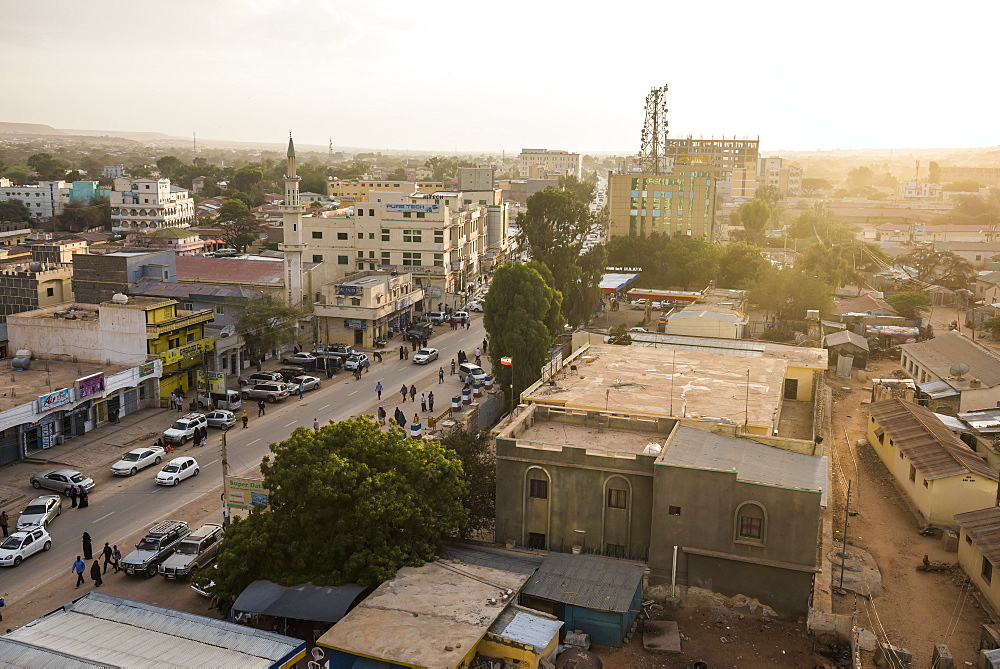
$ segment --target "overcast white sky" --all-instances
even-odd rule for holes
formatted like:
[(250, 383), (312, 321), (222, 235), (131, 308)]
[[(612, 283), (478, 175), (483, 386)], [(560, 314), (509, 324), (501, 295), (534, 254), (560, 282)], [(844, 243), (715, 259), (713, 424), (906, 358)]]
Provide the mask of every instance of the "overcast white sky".
[(369, 148), (492, 151), (537, 147), (630, 152), (638, 149), (645, 96), (653, 85), (669, 84), (670, 135), (759, 137), (766, 150), (990, 146), (999, 144), (996, 71), (1000, 4), (993, 0), (940, 3), (888, 0), (828, 2), (655, 0), (647, 2), (577, 0), (422, 2), (377, 0), (176, 0), (170, 3), (42, 0), (35, 2), (4, 2), (0, 19), (0, 120), (71, 128), (146, 131), (220, 139), (279, 142), (292, 130), (298, 142)]

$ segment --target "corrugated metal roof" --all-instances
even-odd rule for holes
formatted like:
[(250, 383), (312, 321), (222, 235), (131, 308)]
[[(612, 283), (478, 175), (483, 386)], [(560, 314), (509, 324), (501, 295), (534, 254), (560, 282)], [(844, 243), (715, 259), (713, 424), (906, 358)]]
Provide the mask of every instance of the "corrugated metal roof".
[(762, 343), (745, 340), (661, 334), (662, 333), (647, 333), (629, 332), (633, 345), (659, 347), (677, 350), (708, 351), (713, 351), (730, 355), (735, 355), (751, 357), (763, 357), (766, 345)]
[[(185, 255), (176, 257), (176, 269), (178, 277), (181, 281), (199, 281), (217, 283), (245, 283), (281, 285), (284, 279), (284, 264), (273, 260), (240, 258), (214, 258)], [(319, 263), (303, 262), (303, 270), (308, 271), (316, 267)]]
[(293, 655), (304, 647), (302, 640), (213, 619), (150, 605), (96, 592), (91, 592), (61, 609), (27, 624), (5, 637), (64, 653), (83, 660), (123, 666), (266, 666)]
[(968, 381), (975, 378), (979, 380), (984, 388), (1000, 385), (1000, 358), (984, 347), (955, 331), (949, 331), (927, 341), (902, 345), (901, 347), (906, 354), (944, 380), (951, 376), (951, 367), (957, 363), (969, 364), (969, 372), (963, 376), (966, 381), (957, 385), (954, 381), (949, 384), (955, 387), (968, 387)]
[(954, 519), (991, 563), (995, 565), (1000, 565), (1000, 507), (991, 507), (977, 510), (955, 515)]
[(704, 319), (734, 324), (746, 323), (748, 319), (741, 317), (735, 313), (703, 309), (697, 310), (688, 308), (674, 313), (669, 316), (667, 320)]
[(528, 644), (540, 649), (545, 647), (559, 631), (563, 623), (558, 620), (553, 620), (519, 611), (514, 614), (513, 619), (498, 636), (518, 642)]
[(932, 399), (938, 399), (953, 396), (960, 394), (945, 381), (930, 381), (915, 386)]
[(868, 412), (925, 479), (931, 480), (972, 473), (997, 481), (997, 473), (960, 440), (927, 408), (896, 398), (891, 398), (869, 405)]
[(967, 427), (962, 421), (955, 417), (942, 414), (934, 413), (934, 416), (944, 424), (949, 429), (953, 431), (960, 431), (964, 432), (969, 431)]
[(479, 566), (527, 575), (533, 574), (543, 561), (542, 556), (524, 555), (510, 555), (501, 553), (496, 550), (478, 550), (474, 548), (452, 544), (447, 544), (439, 551), (439, 556), (446, 560), (458, 560), (462, 562)]
[(962, 413), (957, 414), (959, 419), (963, 421), (970, 427), (981, 433), (993, 433), (1000, 432), (1000, 409), (988, 409)]
[(888, 303), (881, 299), (868, 295), (863, 295), (856, 298), (841, 300), (836, 303), (835, 310), (838, 315), (842, 315), (850, 313), (864, 313), (883, 312), (890, 315), (896, 315), (896, 311)]
[(0, 637), (0, 667), (10, 667), (40, 669), (112, 668), (117, 669), (116, 665), (96, 663), (78, 659), (73, 656), (11, 639), (7, 637)]
[(752, 441), (713, 433), (684, 426), (678, 426), (664, 453), (656, 463), (662, 465), (736, 473), (737, 479), (741, 481), (801, 490), (821, 492), (820, 504), (825, 506), (827, 502), (826, 487), (828, 462), (826, 458), (786, 450)]
[(536, 572), (521, 591), (528, 595), (552, 601), (561, 602), (583, 608), (624, 614), (629, 611), (632, 601), (645, 573), (645, 567), (621, 561), (596, 556), (559, 553), (550, 553)]
[(167, 282), (157, 279), (144, 277), (130, 289), (130, 293), (137, 295), (179, 298), (185, 298), (192, 296), (244, 299), (251, 299), (261, 295), (261, 291), (240, 286), (213, 284)]
[(826, 347), (849, 344), (859, 347), (866, 351), (869, 351), (869, 344), (865, 338), (849, 330), (843, 330), (826, 335), (824, 339), (824, 346)]

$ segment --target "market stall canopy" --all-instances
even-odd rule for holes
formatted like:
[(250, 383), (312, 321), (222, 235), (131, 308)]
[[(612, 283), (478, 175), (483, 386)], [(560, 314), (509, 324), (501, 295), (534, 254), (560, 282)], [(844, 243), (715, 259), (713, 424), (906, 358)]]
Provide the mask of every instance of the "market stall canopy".
[(233, 611), (266, 615), (275, 617), (324, 622), (337, 623), (372, 590), (356, 584), (348, 584), (337, 587), (316, 586), (311, 584), (304, 584), (288, 587), (281, 586), (267, 580), (258, 580), (249, 585), (239, 596), (233, 606)]

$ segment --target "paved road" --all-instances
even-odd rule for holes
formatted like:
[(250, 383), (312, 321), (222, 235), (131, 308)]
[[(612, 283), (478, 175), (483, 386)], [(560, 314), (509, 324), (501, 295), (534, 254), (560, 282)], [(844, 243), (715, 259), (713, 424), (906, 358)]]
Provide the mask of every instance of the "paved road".
[[(87, 472), (98, 483), (87, 510), (70, 509), (67, 499), (62, 516), (51, 522), (52, 550), (29, 557), (19, 568), (4, 568), (0, 573), (0, 592), (9, 594), (11, 600), (29, 596), (31, 590), (60, 577), (66, 577), (75, 558), (82, 550), (82, 532), (89, 532), (93, 538), (95, 558), (106, 541), (118, 545), (124, 556), (133, 550), (126, 540), (159, 520), (166, 519), (179, 508), (201, 497), (206, 509), (222, 508), (214, 492), (222, 481), (218, 436), (213, 429), (208, 445), (202, 449), (187, 445), (174, 452), (179, 455), (191, 455), (199, 461), (200, 474), (172, 488), (158, 486), (152, 481), (160, 467), (151, 466), (129, 478), (113, 477), (109, 471)], [(458, 377), (449, 375), (450, 361), (462, 348), (471, 358), (484, 337), (481, 318), (474, 318), (471, 329), (453, 331), (446, 325), (436, 327), (436, 334), (427, 344), (441, 350), (441, 360), (425, 366), (412, 364), (411, 360), (399, 361), (397, 351), (388, 348), (382, 363), (375, 363), (359, 382), (348, 372), (341, 372), (300, 400), (294, 396), (278, 404), (268, 405), (266, 416), (258, 419), (253, 401), (246, 403), (251, 417), (249, 430), (238, 425), (227, 433), (228, 456), (231, 476), (255, 469), (273, 442), (281, 441), (298, 426), (311, 427), (315, 417), (322, 423), (373, 412), (377, 405), (375, 387), (377, 380), (383, 383), (383, 405), (390, 416), (397, 405), (410, 417), (414, 412), (414, 404), (401, 404), (399, 390), (403, 383), (416, 385), (418, 393), (433, 389), (435, 396), (435, 412), (448, 407), (452, 396), (460, 394)], [(438, 384), (437, 371), (439, 366), (445, 367), (445, 384)]]

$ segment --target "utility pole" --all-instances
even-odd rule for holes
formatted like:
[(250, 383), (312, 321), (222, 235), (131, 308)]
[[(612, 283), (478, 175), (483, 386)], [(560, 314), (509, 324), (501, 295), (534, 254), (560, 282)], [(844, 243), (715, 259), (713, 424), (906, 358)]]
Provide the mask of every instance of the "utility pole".
[(844, 575), (847, 552), (847, 546), (849, 519), (849, 514), (851, 495), (851, 486), (852, 482), (849, 479), (848, 484), (847, 496), (845, 506), (845, 516), (843, 536), (843, 544), (841, 558), (841, 572), (840, 576), (839, 589), (843, 590)]
[[(224, 484), (228, 479), (229, 470), (227, 456), (227, 434), (223, 431), (221, 446), (221, 459)], [(223, 495), (223, 527), (228, 529), (230, 522), (230, 513), (224, 490)]]

